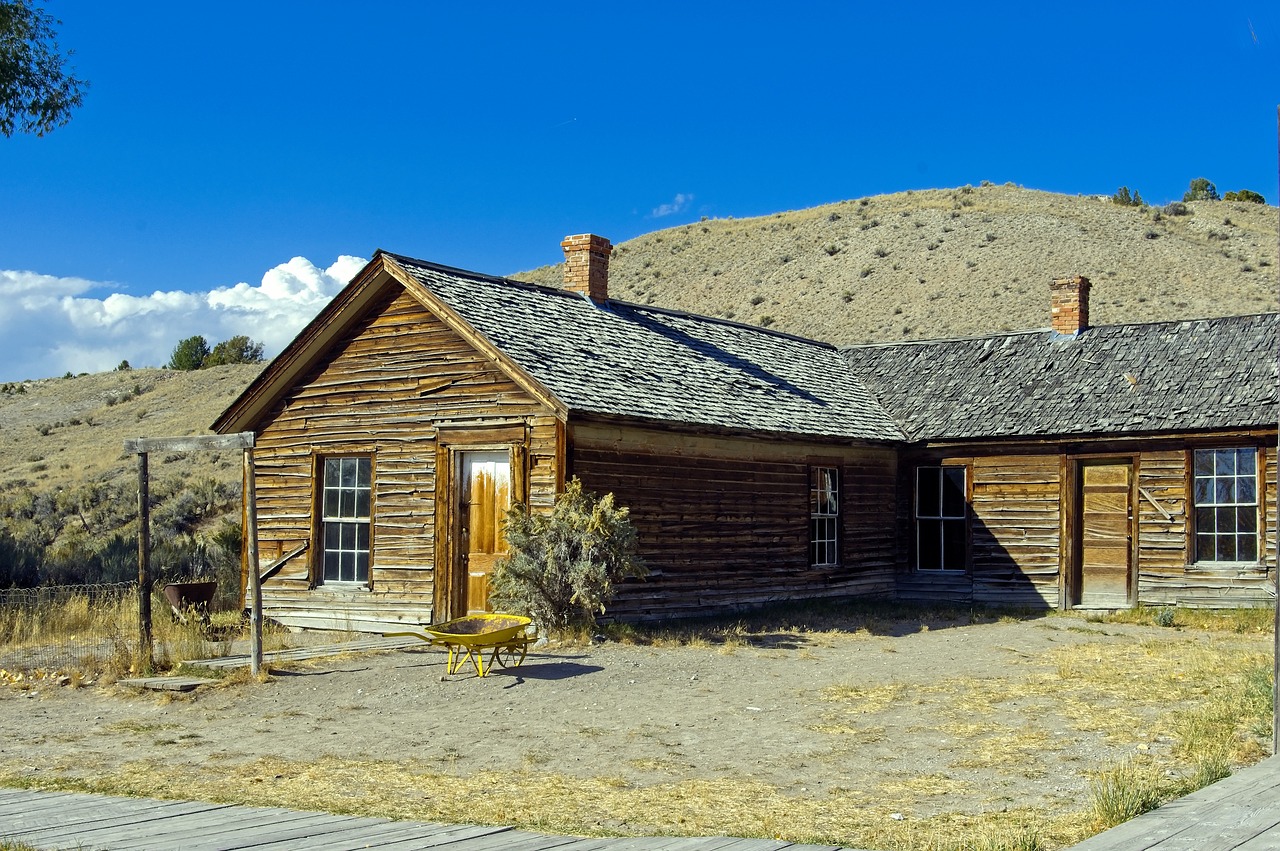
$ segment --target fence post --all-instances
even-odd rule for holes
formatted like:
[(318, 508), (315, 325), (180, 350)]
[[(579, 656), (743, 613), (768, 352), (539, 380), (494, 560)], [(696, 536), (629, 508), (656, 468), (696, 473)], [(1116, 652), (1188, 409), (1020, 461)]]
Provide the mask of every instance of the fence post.
[(246, 560), (248, 564), (248, 578), (251, 602), (250, 625), (251, 629), (250, 644), (250, 664), (251, 674), (256, 677), (260, 674), (263, 659), (262, 640), (262, 598), (260, 568), (258, 553), (258, 539), (255, 472), (252, 448), (245, 448), (243, 465), (244, 470), (246, 517)]
[(136, 664), (139, 676), (151, 676), (154, 672), (154, 661), (152, 637), (151, 596), (149, 486), (148, 453), (140, 451), (138, 458), (139, 483), (138, 488), (139, 510), (138, 562), (139, 641)]

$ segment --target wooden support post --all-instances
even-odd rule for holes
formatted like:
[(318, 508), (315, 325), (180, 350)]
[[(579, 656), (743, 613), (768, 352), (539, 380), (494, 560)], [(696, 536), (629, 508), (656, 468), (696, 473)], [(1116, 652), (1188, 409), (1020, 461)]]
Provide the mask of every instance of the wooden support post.
[(138, 676), (151, 676), (154, 672), (154, 662), (152, 636), (151, 597), (150, 540), (149, 482), (148, 454), (142, 451), (138, 456), (139, 483), (138, 488), (139, 522), (138, 557), (139, 644), (135, 662)]
[(243, 455), (246, 519), (245, 542), (251, 604), (250, 619), (251, 641), (250, 666), (252, 675), (256, 677), (260, 674), (263, 656), (262, 643), (262, 599), (260, 569), (258, 551), (258, 538), (254, 460), (252, 448), (245, 448)]
[[(1276, 564), (1272, 567), (1275, 571), (1275, 589), (1273, 631), (1273, 754), (1280, 754), (1280, 509), (1277, 509), (1276, 533), (1277, 537), (1277, 551)], [(1277, 108), (1277, 173), (1280, 177), (1280, 104)], [(1278, 494), (1280, 494), (1280, 463), (1277, 463), (1277, 470), (1272, 472), (1277, 478)], [(1277, 291), (1280, 295), (1280, 267), (1277, 267)], [(1277, 442), (1278, 453), (1280, 453), (1280, 433), (1278, 433)], [(1278, 232), (1277, 245), (1280, 249), (1280, 232)]]

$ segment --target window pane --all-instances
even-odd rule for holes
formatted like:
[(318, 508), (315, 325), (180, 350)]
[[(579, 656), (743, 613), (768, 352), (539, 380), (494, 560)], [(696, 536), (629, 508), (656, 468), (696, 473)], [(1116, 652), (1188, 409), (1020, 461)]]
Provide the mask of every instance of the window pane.
[(942, 568), (942, 555), (941, 544), (942, 522), (935, 520), (921, 520), (917, 522), (918, 538), (917, 567), (922, 570), (936, 570)]
[(1235, 495), (1235, 478), (1220, 478), (1215, 480), (1214, 502), (1219, 505), (1224, 504), (1230, 504), (1236, 502)]
[(356, 492), (356, 504), (354, 510), (355, 512), (353, 516), (361, 518), (368, 518), (370, 515), (370, 506), (371, 492), (367, 490), (360, 490)]
[(1238, 476), (1251, 475), (1256, 475), (1256, 451), (1252, 449), (1239, 449), (1236, 455), (1236, 472)]
[(368, 553), (363, 551), (356, 554), (355, 581), (367, 582), (369, 577)]
[(1194, 485), (1194, 499), (1197, 504), (1204, 504), (1212, 501), (1213, 489), (1213, 478), (1196, 478)]
[(1224, 534), (1216, 536), (1216, 560), (1221, 561), (1235, 561), (1236, 557), (1235, 536)]
[(340, 492), (340, 504), (338, 516), (344, 518), (351, 518), (355, 517), (355, 491), (345, 489)]
[(353, 524), (355, 531), (355, 541), (354, 545), (357, 550), (366, 551), (369, 549), (369, 525), (364, 523)]
[(338, 554), (335, 552), (326, 551), (324, 555), (324, 579), (330, 581), (337, 581), (339, 574), (339, 563)]
[(1256, 561), (1258, 557), (1257, 549), (1258, 539), (1256, 534), (1242, 535), (1237, 536), (1237, 559), (1241, 561)]
[(940, 468), (930, 468), (922, 467), (917, 469), (917, 515), (924, 517), (936, 517), (940, 515), (941, 506), (940, 497), (940, 480), (941, 472)]
[(1235, 452), (1231, 450), (1222, 450), (1214, 452), (1215, 458), (1214, 468), (1216, 475), (1223, 476), (1235, 476)]
[(1240, 503), (1256, 504), (1256, 478), (1254, 473), (1250, 473), (1241, 477), (1236, 480), (1236, 500)]
[(1213, 561), (1216, 556), (1216, 551), (1215, 536), (1212, 534), (1196, 534), (1196, 561)]
[(1236, 509), (1235, 530), (1239, 533), (1248, 533), (1256, 535), (1257, 531), (1257, 511), (1255, 506), (1243, 506)]
[(340, 477), (340, 459), (326, 459), (324, 467), (324, 477), (326, 486), (330, 487), (338, 485)]
[(345, 489), (356, 487), (357, 477), (357, 459), (351, 458), (339, 459), (341, 473), (340, 478), (340, 485)]
[(1212, 475), (1213, 471), (1213, 456), (1214, 454), (1212, 450), (1197, 450), (1194, 455), (1194, 474), (1197, 476), (1203, 476)]
[(357, 465), (357, 486), (363, 488), (368, 488), (371, 484), (371, 460), (367, 458), (356, 459)]
[(1196, 508), (1196, 531), (1203, 534), (1210, 534), (1216, 531), (1216, 512), (1212, 507)]
[(966, 566), (965, 545), (965, 522), (961, 520), (947, 520), (942, 523), (943, 531), (942, 568), (952, 570), (964, 570)]
[(950, 467), (942, 470), (943, 475), (942, 488), (942, 512), (943, 516), (954, 518), (963, 517), (965, 513), (965, 503), (964, 468)]
[(326, 523), (324, 527), (324, 546), (326, 550), (338, 549), (340, 545), (340, 524), (334, 523)]
[(1216, 518), (1216, 531), (1220, 533), (1236, 531), (1236, 509), (1231, 507), (1220, 507), (1215, 510)]

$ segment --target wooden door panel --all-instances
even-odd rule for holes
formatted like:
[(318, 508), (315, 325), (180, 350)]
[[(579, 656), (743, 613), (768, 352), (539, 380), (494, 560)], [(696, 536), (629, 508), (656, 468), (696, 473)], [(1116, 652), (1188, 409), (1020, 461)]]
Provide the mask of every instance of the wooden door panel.
[(461, 486), (463, 502), (461, 513), (463, 550), (461, 571), (465, 598), (462, 610), (469, 614), (489, 612), (489, 578), (497, 562), (508, 550), (502, 532), (502, 518), (510, 505), (511, 479), (508, 452), (465, 452), (462, 458)]
[(1079, 564), (1080, 574), (1080, 605), (1087, 607), (1125, 607), (1129, 605), (1131, 582), (1131, 469), (1128, 463), (1082, 465), (1081, 472)]

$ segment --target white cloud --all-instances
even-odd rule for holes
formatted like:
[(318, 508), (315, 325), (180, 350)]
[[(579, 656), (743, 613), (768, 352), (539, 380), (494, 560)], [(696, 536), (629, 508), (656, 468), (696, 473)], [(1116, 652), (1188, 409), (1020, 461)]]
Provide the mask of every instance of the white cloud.
[(650, 215), (651, 218), (659, 218), (679, 213), (685, 210), (694, 199), (694, 195), (690, 193), (678, 193), (671, 203), (663, 204), (653, 209)]
[(211, 344), (242, 334), (263, 343), (268, 357), (274, 356), (368, 261), (344, 254), (324, 270), (299, 256), (266, 272), (258, 286), (242, 283), (205, 292), (158, 291), (144, 297), (113, 293), (98, 299), (90, 294), (110, 290), (113, 285), (76, 278), (60, 278), (29, 271), (0, 271), (0, 338), (6, 342), (0, 362), (0, 382), (109, 370), (125, 359), (135, 366), (159, 366), (167, 362), (176, 343), (187, 337), (202, 334)]

